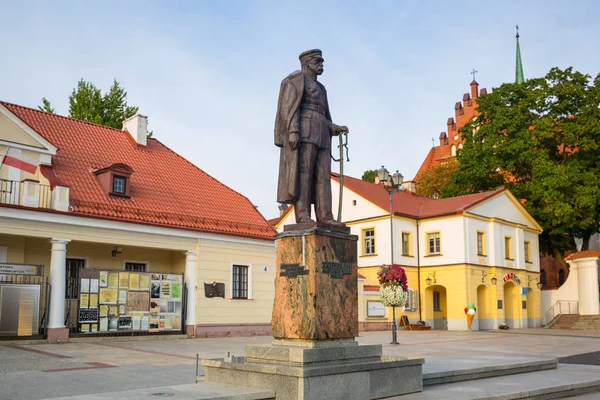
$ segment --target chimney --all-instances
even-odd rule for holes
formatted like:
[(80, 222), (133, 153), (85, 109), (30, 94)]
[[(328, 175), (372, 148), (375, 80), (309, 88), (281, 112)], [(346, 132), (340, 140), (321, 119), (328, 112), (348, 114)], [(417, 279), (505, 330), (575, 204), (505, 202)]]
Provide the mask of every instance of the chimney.
[(487, 94), (487, 90), (486, 88), (482, 88), (480, 91), (480, 96), (483, 96)]
[(474, 79), (470, 84), (471, 90), (471, 96), (473, 99), (477, 99), (478, 97), (478, 81), (477, 83)]
[(136, 114), (123, 122), (123, 130), (129, 132), (132, 136), (135, 141), (139, 144), (145, 146), (147, 145), (147, 121), (148, 117), (140, 114)]

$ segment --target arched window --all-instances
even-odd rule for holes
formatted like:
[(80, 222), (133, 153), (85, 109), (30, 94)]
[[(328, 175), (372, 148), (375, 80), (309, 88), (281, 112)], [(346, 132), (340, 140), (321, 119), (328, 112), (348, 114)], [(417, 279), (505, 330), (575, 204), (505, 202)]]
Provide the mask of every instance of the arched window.
[(540, 281), (542, 285), (542, 287), (546, 287), (547, 285), (546, 271), (542, 269), (540, 273)]
[(456, 155), (456, 145), (452, 145), (451, 150), (451, 155), (454, 156)]
[(561, 286), (565, 281), (565, 274), (564, 269), (560, 269), (559, 272), (559, 286)]

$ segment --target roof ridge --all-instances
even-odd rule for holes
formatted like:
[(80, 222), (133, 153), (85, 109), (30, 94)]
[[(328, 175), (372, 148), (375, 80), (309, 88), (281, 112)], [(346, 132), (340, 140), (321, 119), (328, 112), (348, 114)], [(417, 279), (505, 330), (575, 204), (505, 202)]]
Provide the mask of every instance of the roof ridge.
[(66, 116), (59, 114), (51, 113), (37, 109), (8, 102), (6, 101), (0, 100), (0, 104), (4, 105), (7, 104), (11, 106), (24, 109), (51, 116), (69, 120), (76, 121), (80, 123), (86, 124), (119, 132), (124, 132), (123, 130), (107, 126), (86, 121)]

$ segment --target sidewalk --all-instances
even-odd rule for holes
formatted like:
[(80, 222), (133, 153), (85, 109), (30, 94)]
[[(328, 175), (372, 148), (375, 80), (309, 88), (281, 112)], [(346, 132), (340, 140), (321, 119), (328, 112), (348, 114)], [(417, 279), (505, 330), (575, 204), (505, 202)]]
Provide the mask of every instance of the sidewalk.
[[(196, 353), (201, 358), (218, 358), (230, 355), (243, 356), (245, 344), (271, 344), (272, 337), (254, 337), (199, 339), (136, 340), (132, 341), (119, 340), (62, 344), (22, 344), (0, 345), (0, 400), (17, 399), (41, 399), (120, 391), (124, 390), (188, 384), (194, 383), (196, 367)], [(598, 351), (600, 347), (600, 333), (587, 331), (559, 331), (560, 335), (546, 329), (525, 329), (521, 330), (464, 332), (430, 331), (398, 331), (398, 341), (402, 344), (395, 346), (390, 344), (391, 332), (364, 332), (357, 340), (362, 344), (383, 344), (384, 354), (425, 357), (427, 365), (428, 360), (479, 354), (493, 356), (529, 356), (559, 358)]]

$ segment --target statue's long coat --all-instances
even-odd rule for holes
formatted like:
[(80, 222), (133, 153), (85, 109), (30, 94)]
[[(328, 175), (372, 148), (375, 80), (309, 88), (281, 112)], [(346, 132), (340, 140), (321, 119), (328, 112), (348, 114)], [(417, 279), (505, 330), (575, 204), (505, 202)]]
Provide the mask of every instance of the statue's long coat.
[[(295, 71), (283, 80), (281, 84), (275, 123), (274, 138), (275, 145), (281, 148), (280, 155), (279, 173), (277, 199), (278, 203), (293, 203), (297, 198), (299, 179), (298, 149), (292, 150), (289, 143), (289, 135), (292, 125), (300, 129), (300, 107), (302, 100), (304, 89), (304, 75), (299, 71)], [(331, 118), (327, 101), (326, 99), (326, 117), (331, 123)], [(327, 98), (325, 88), (320, 82), (317, 83)], [(300, 142), (298, 147), (303, 146)]]

